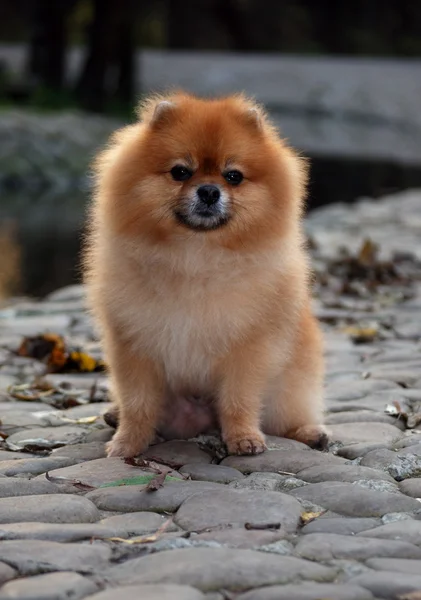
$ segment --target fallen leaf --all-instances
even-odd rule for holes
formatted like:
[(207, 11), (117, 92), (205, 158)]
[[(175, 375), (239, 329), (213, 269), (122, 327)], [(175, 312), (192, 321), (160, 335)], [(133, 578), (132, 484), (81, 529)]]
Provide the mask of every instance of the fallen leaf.
[(358, 260), (361, 264), (365, 266), (369, 266), (373, 265), (376, 261), (379, 248), (377, 244), (375, 244), (371, 239), (365, 239), (358, 253)]
[(77, 349), (69, 349), (67, 346), (63, 337), (57, 334), (50, 333), (40, 335), (24, 337), (17, 351), (18, 356), (34, 358), (43, 362), (47, 365), (47, 371), (55, 373), (62, 372), (96, 372), (105, 370), (105, 363), (101, 360), (97, 360), (87, 353)]
[(378, 336), (379, 330), (375, 327), (366, 327), (351, 326), (343, 328), (342, 331), (351, 337), (352, 341), (356, 344), (363, 343), (369, 343), (374, 341)]
[(143, 536), (139, 536), (127, 539), (118, 537), (105, 538), (106, 541), (111, 541), (123, 543), (131, 545), (147, 543), (151, 543), (157, 541), (161, 535), (165, 532), (168, 527), (172, 522), (172, 517), (171, 517), (165, 521), (155, 533)]
[(73, 486), (83, 491), (92, 490), (98, 489), (97, 488), (88, 484), (84, 483), (80, 480), (68, 478), (60, 476), (50, 476), (48, 470), (45, 474), (46, 479), (52, 483), (57, 484), (68, 484)]
[(151, 492), (156, 491), (164, 485), (167, 475), (165, 471), (163, 471), (155, 477), (151, 479), (146, 488), (147, 490)]
[(318, 512), (302, 512), (300, 516), (301, 522), (304, 526), (322, 515), (326, 511), (322, 511)]

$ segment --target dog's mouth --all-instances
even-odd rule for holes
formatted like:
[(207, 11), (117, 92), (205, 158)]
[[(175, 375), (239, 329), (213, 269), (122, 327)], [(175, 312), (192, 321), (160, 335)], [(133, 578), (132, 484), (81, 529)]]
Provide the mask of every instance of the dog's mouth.
[(185, 212), (181, 210), (175, 210), (174, 215), (177, 221), (184, 226), (195, 231), (211, 231), (222, 227), (228, 223), (231, 218), (229, 214), (215, 211), (211, 209), (197, 209), (194, 211), (189, 211)]

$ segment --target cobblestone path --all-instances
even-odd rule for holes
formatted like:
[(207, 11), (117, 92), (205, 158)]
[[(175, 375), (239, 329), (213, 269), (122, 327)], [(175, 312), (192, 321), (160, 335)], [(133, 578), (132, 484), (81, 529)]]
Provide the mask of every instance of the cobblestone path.
[[(83, 287), (75, 286), (59, 290), (42, 301), (12, 300), (0, 313), (0, 599), (51, 600), (88, 598), (98, 600), (317, 600), (420, 599), (421, 595), (421, 405), (421, 192), (408, 192), (376, 202), (366, 201), (351, 207), (332, 206), (313, 213), (307, 224), (316, 269), (315, 308), (325, 330), (327, 371), (326, 394), (331, 443), (329, 453), (316, 452), (295, 441), (269, 437), (269, 452), (253, 457), (227, 457), (219, 440), (211, 437), (157, 444), (132, 465), (118, 458), (105, 459), (104, 444), (114, 433), (101, 417), (108, 410), (106, 377), (100, 373), (46, 373), (45, 361), (16, 354), (45, 354), (51, 341), (22, 343), (23, 339), (50, 331), (65, 337), (67, 343), (89, 354), (71, 359), (89, 371), (101, 354), (84, 307)], [(61, 360), (60, 348), (56, 346), (55, 365)]]

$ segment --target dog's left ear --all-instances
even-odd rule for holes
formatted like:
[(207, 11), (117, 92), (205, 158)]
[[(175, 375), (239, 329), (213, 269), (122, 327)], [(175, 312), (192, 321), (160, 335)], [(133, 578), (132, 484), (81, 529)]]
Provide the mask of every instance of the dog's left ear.
[(257, 132), (261, 131), (263, 127), (263, 118), (261, 112), (256, 108), (248, 108), (243, 115), (243, 121), (245, 125), (253, 129)]

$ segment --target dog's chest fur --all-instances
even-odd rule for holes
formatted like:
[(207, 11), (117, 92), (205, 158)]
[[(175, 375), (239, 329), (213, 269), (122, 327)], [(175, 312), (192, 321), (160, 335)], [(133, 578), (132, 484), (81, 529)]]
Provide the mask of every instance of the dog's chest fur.
[(212, 374), (212, 366), (216, 360), (221, 360), (229, 351), (231, 345), (239, 340), (257, 323), (262, 320), (268, 295), (273, 296), (274, 284), (279, 275), (275, 270), (273, 278), (254, 260), (242, 261), (221, 251), (199, 255), (203, 248), (197, 248), (198, 254), (191, 253), (163, 262), (151, 255), (145, 255), (135, 268), (131, 265), (131, 277), (122, 268), (114, 279), (111, 297), (121, 325), (129, 333), (135, 348), (163, 364), (169, 384), (173, 387), (187, 388), (193, 392), (200, 392), (207, 388)]

